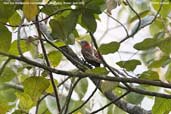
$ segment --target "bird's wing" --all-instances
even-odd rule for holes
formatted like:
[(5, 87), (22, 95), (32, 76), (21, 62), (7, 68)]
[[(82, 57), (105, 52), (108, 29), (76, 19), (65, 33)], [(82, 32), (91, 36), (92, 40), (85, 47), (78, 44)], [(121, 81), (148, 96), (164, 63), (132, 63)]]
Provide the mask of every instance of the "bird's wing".
[(82, 51), (82, 52), (85, 59), (90, 61), (94, 61), (98, 63), (101, 63), (101, 60), (91, 53), (91, 51), (86, 50)]

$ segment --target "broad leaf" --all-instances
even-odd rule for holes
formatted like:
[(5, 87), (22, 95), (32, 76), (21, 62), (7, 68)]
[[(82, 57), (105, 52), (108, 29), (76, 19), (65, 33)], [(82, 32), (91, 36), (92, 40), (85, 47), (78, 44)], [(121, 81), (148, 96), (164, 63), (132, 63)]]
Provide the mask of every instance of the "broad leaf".
[(28, 112), (31, 107), (33, 106), (33, 102), (30, 96), (26, 93), (16, 93), (16, 95), (20, 101), (19, 102), (19, 107), (23, 110), (27, 112)]
[(75, 88), (75, 90), (78, 95), (80, 99), (81, 100), (85, 95), (87, 91), (88, 87), (88, 81), (85, 77), (85, 79), (80, 80)]
[(129, 103), (138, 104), (136, 105), (140, 104), (144, 97), (145, 96), (135, 93), (131, 93), (126, 96), (126, 99)]
[(159, 47), (164, 53), (169, 55), (171, 52), (171, 38), (167, 38), (163, 40), (162, 40), (159, 46)]
[(102, 81), (101, 84), (101, 90), (104, 92), (110, 92), (118, 86), (120, 84), (118, 82), (108, 81)]
[(132, 60), (124, 61), (120, 61), (116, 63), (118, 65), (123, 68), (124, 68), (128, 71), (132, 71), (138, 66), (136, 65), (141, 65), (141, 62), (138, 60), (134, 59)]
[(15, 77), (16, 77), (16, 73), (11, 69), (13, 68), (6, 67), (3, 71), (1, 75), (0, 76), (0, 83), (2, 83), (10, 81)]
[(3, 52), (8, 52), (9, 49), (11, 45), (10, 46), (12, 38), (10, 37), (12, 37), (11, 33), (6, 27), (1, 24), (0, 25), (0, 51)]
[(171, 65), (170, 63), (165, 74), (165, 77), (168, 82), (171, 83)]
[(160, 32), (164, 30), (164, 26), (163, 22), (159, 20), (155, 20), (150, 26), (150, 31), (152, 35), (156, 35), (155, 34)]
[(145, 50), (156, 47), (159, 43), (159, 41), (157, 39), (153, 38), (148, 38), (146, 39), (141, 42), (134, 45), (134, 48), (138, 50)]
[(105, 75), (109, 73), (109, 71), (107, 71), (107, 69), (103, 67), (97, 67), (93, 69), (86, 70), (86, 73), (90, 73), (94, 74)]
[(26, 80), (25, 79), (23, 83), (24, 87), (24, 92), (28, 94), (32, 99), (32, 100), (36, 102), (41, 95), (49, 86), (49, 81), (46, 79), (42, 77), (34, 77), (36, 76), (28, 78)]
[(170, 110), (171, 112), (171, 99), (167, 99), (155, 97), (155, 102), (152, 108), (152, 113), (155, 114), (165, 114), (169, 113)]
[(88, 12), (85, 10), (84, 10), (81, 17), (82, 22), (83, 26), (84, 24), (88, 30), (89, 31), (93, 33), (96, 31), (97, 24), (95, 18), (93, 14)]
[(6, 114), (8, 111), (10, 107), (9, 106), (7, 103), (1, 102), (0, 105), (0, 114)]
[[(164, 0), (162, 4), (163, 4), (159, 13), (162, 17), (165, 17), (163, 18), (167, 17), (171, 9), (170, 0)], [(158, 11), (161, 5), (161, 2), (163, 1), (159, 0), (152, 0), (151, 2), (155, 4), (152, 4), (155, 10)]]
[(32, 0), (24, 0), (25, 5), (24, 3), (23, 8), (23, 10), (24, 14), (28, 21), (32, 21), (36, 19), (35, 18), (38, 13), (38, 8), (37, 4), (32, 3), (36, 1)]
[(159, 76), (157, 72), (150, 70), (144, 72), (140, 75), (140, 79), (144, 79), (153, 80), (159, 80)]
[(72, 11), (66, 16), (65, 17), (61, 16), (57, 17), (56, 19), (52, 19), (50, 22), (50, 25), (52, 29), (52, 36), (55, 38), (53, 39), (63, 40), (61, 41), (66, 41), (71, 33), (72, 33), (75, 28), (77, 21), (79, 13), (79, 11), (75, 10), (77, 11)]
[(62, 58), (62, 54), (58, 51), (53, 51), (49, 53), (48, 56), (50, 62), (53, 67), (57, 67), (55, 66), (59, 65), (60, 62)]
[(19, 25), (21, 23), (21, 19), (20, 15), (16, 12), (9, 18), (9, 24), (14, 25)]
[(113, 53), (117, 51), (118, 51), (118, 50), (120, 46), (121, 45), (117, 42), (109, 42), (111, 43), (103, 44), (99, 47), (100, 52), (103, 54), (108, 54)]
[[(20, 40), (20, 46), (22, 53), (29, 51), (32, 47), (33, 49), (33, 45), (32, 44), (28, 44), (25, 40)], [(16, 40), (14, 41), (13, 41), (10, 48), (9, 53), (15, 55), (19, 55), (19, 53), (17, 45), (17, 40)]]
[(148, 67), (151, 68), (156, 68), (163, 67), (170, 63), (171, 62), (171, 58), (168, 56), (165, 55), (163, 56), (158, 60), (153, 61)]
[(0, 17), (1, 15), (0, 20), (2, 22), (7, 22), (10, 17), (14, 14), (16, 6), (15, 4), (11, 5), (12, 4), (8, 4), (8, 1), (6, 5), (5, 2), (1, 2), (4, 0), (1, 0), (0, 3)]
[[(144, 17), (142, 20), (141, 18), (141, 22), (139, 28), (139, 29), (143, 28), (147, 25), (151, 23), (155, 17), (153, 16), (148, 16)], [(131, 34), (139, 31), (136, 30), (138, 29), (139, 21), (134, 25), (134, 26), (132, 30)]]

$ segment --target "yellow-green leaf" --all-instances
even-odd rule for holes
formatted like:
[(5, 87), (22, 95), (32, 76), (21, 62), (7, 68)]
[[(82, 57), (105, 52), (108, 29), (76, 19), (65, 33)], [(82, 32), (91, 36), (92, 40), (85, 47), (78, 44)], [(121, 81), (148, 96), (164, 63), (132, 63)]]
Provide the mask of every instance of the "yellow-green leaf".
[(23, 83), (24, 87), (24, 92), (28, 94), (32, 99), (32, 100), (36, 102), (41, 95), (49, 86), (50, 85), (48, 79), (46, 79), (43, 77), (38, 77), (34, 76), (34, 77), (27, 78), (26, 81), (25, 79)]
[(12, 37), (11, 39), (12, 36), (10, 32), (4, 25), (0, 24), (0, 51), (3, 52), (8, 52), (9, 49), (11, 45), (11, 43)]
[(104, 92), (109, 92), (116, 88), (119, 84), (118, 82), (108, 81), (102, 81), (101, 84), (101, 90)]
[(90, 73), (94, 74), (105, 75), (109, 73), (109, 72), (106, 68), (102, 67), (95, 67), (97, 68), (87, 70), (86, 73)]
[(59, 65), (60, 62), (62, 58), (62, 54), (58, 51), (53, 51), (49, 53), (48, 56), (50, 62), (53, 67), (57, 67), (55, 66)]
[(19, 102), (19, 106), (22, 110), (29, 111), (29, 109), (33, 106), (33, 102), (31, 98), (28, 94), (24, 93), (16, 93), (16, 95), (19, 99), (20, 101)]
[(32, 21), (36, 19), (35, 18), (38, 12), (38, 8), (37, 4), (34, 4), (35, 0), (24, 0), (23, 10), (24, 14), (28, 21)]
[(167, 99), (161, 98), (156, 97), (155, 100), (155, 102), (152, 108), (152, 114), (168, 114), (169, 112), (170, 110), (171, 112), (171, 99)]

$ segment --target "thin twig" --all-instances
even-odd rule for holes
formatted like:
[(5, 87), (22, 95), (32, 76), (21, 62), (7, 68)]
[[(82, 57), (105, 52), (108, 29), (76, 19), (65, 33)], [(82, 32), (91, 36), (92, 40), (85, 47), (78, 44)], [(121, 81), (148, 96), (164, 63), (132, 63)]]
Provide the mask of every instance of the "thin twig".
[(112, 104), (116, 102), (131, 92), (129, 91), (125, 92), (124, 94), (117, 98), (113, 100), (109, 103), (97, 110), (90, 113), (90, 114), (94, 114), (98, 112), (103, 110)]
[(98, 87), (100, 83), (100, 81), (96, 86), (96, 87), (89, 97), (78, 107), (72, 111), (67, 114), (71, 114), (80, 109), (90, 100), (98, 89)]
[[(130, 90), (131, 92), (135, 92), (135, 93), (143, 95), (154, 96), (164, 98), (171, 99), (171, 95), (159, 93), (157, 92), (153, 92), (141, 89), (132, 87)], [(118, 86), (123, 89), (128, 90), (128, 89), (122, 86)]]
[(82, 78), (78, 78), (74, 84), (72, 85), (74, 86), (71, 86), (67, 97), (66, 100), (66, 101), (62, 109), (61, 108), (61, 112), (58, 113), (61, 114), (62, 114), (62, 113), (64, 110), (65, 108), (65, 110), (64, 114), (68, 114), (67, 113), (69, 106), (72, 94), (74, 89), (78, 83), (81, 79)]
[(124, 25), (122, 22), (121, 24), (121, 22), (110, 15), (108, 13), (104, 12), (104, 13), (110, 17), (112, 19), (121, 25), (125, 31), (127, 36), (129, 36), (128, 30), (127, 29)]
[(58, 87), (58, 88), (62, 85), (68, 80), (72, 77), (68, 77), (65, 79), (60, 83), (59, 83), (57, 87)]
[(78, 73), (73, 72), (60, 70), (53, 68), (47, 66), (34, 61), (28, 59), (23, 57), (20, 57), (13, 55), (2, 52), (0, 52), (0, 55), (7, 56), (11, 58), (12, 59), (18, 60), (34, 66), (41, 68), (50, 72), (57, 73), (55, 74), (60, 74), (64, 76), (77, 77), (84, 78), (88, 77), (94, 79), (101, 80), (112, 81), (121, 82), (132, 83), (143, 84), (155, 86), (167, 88), (171, 88), (171, 84), (166, 83), (159, 81), (148, 80), (144, 79), (132, 78), (126, 78), (118, 77), (104, 76), (103, 74), (103, 76), (96, 74), (88, 73), (76, 72)]
[(6, 67), (6, 65), (10, 62), (11, 58), (8, 58), (4, 63), (0, 69), (0, 77)]
[(50, 94), (47, 94), (45, 95), (37, 101), (36, 110), (36, 114), (38, 114), (39, 107), (40, 103)]
[(22, 26), (20, 27), (30, 26), (44, 21), (50, 18), (55, 15), (64, 11), (72, 10), (74, 9), (67, 8), (65, 9), (61, 9), (57, 10), (45, 18), (41, 20), (37, 21), (35, 21), (29, 24), (15, 25), (11, 25), (0, 21), (0, 25), (1, 24), (12, 27), (17, 27)]
[(162, 3), (166, 0), (161, 0), (160, 2), (160, 6), (153, 20), (145, 25), (143, 26), (141, 26), (141, 17), (139, 15), (132, 7), (127, 0), (126, 0), (130, 8), (133, 9), (132, 11), (135, 13), (138, 18), (139, 21), (138, 24), (137, 28), (131, 35), (127, 36), (120, 41), (120, 43), (124, 42), (125, 41), (131, 37), (132, 37), (141, 29), (151, 24), (156, 20), (158, 15), (160, 12), (163, 5)]
[[(41, 41), (42, 37), (41, 39), (41, 33), (39, 25), (39, 23), (37, 23), (36, 26), (38, 33), (38, 37), (39, 37), (42, 50), (46, 63), (48, 67), (50, 67), (50, 63), (47, 55), (46, 50), (44, 46), (42, 39)], [(58, 93), (54, 80), (52, 72), (49, 72), (50, 79), (52, 84), (53, 88), (55, 94), (56, 102), (58, 109), (59, 113), (61, 110), (61, 108), (59, 98)], [(36, 16), (36, 21), (38, 21), (38, 16)]]
[(20, 35), (20, 31), (22, 27), (22, 25), (24, 22), (25, 17), (23, 16), (20, 24), (18, 28), (17, 41), (17, 48), (20, 56), (24, 56), (23, 55), (20, 42), (21, 38)]

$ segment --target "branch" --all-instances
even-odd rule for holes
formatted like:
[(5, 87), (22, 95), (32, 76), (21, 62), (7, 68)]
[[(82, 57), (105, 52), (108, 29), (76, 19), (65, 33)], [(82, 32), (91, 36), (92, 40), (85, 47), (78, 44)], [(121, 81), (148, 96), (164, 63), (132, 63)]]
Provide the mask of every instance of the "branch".
[(89, 97), (78, 107), (72, 111), (67, 114), (71, 114), (80, 109), (91, 99), (97, 90), (99, 86), (100, 82), (97, 86), (96, 84), (96, 87)]
[(0, 69), (0, 77), (6, 67), (6, 65), (10, 62), (11, 58), (8, 58), (4, 63)]
[[(132, 92), (133, 92), (144, 95), (153, 96), (164, 98), (171, 99), (171, 95), (164, 94), (156, 92), (147, 91), (142, 89), (132, 87), (130, 90)], [(127, 90), (127, 88), (120, 86), (119, 87), (126, 90)]]
[(137, 16), (139, 21), (138, 23), (137, 30), (136, 28), (135, 33), (134, 31), (131, 35), (127, 36), (120, 41), (120, 43), (124, 42), (125, 41), (131, 37), (132, 37), (141, 29), (151, 24), (155, 21), (157, 17), (160, 12), (163, 5), (163, 2), (166, 0), (161, 0), (159, 9), (158, 10), (153, 20), (145, 25), (143, 26), (141, 26), (141, 17), (139, 15), (132, 7), (129, 3), (128, 0), (126, 0), (129, 6), (132, 10)]
[[(39, 38), (42, 50), (46, 63), (48, 67), (50, 67), (50, 63), (47, 55), (46, 50), (44, 46), (43, 41), (40, 39), (42, 39), (41, 36), (41, 32), (39, 27), (39, 23), (36, 23), (36, 27), (38, 32), (38, 36)], [(58, 107), (58, 110), (60, 113), (61, 109), (60, 102), (57, 89), (55, 84), (52, 72), (49, 72), (50, 79), (52, 84), (55, 95), (57, 107)], [(38, 16), (36, 16), (36, 21), (38, 21)]]
[(29, 24), (15, 25), (11, 25), (0, 21), (0, 25), (1, 24), (11, 27), (19, 27), (19, 26), (23, 27), (33, 25), (44, 21), (55, 15), (64, 11), (72, 10), (74, 9), (67, 8), (65, 9), (60, 9), (55, 11), (51, 14), (45, 18), (41, 20), (33, 22)]
[(142, 79), (134, 78), (126, 78), (118, 77), (104, 76), (103, 74), (103, 76), (96, 74), (88, 73), (78, 72), (74, 72), (59, 70), (52, 68), (51, 68), (47, 66), (36, 62), (23, 57), (19, 57), (9, 54), (2, 52), (0, 52), (0, 55), (6, 56), (12, 58), (10, 59), (15, 59), (26, 63), (43, 69), (48, 71), (51, 72), (58, 74), (60, 74), (64, 76), (75, 77), (84, 78), (88, 77), (92, 79), (101, 80), (121, 82), (128, 83), (132, 83), (143, 84), (155, 86), (167, 88), (171, 88), (171, 84), (166, 83), (159, 81), (155, 81)]
[(125, 92), (124, 94), (117, 98), (112, 100), (112, 101), (99, 109), (90, 113), (90, 114), (94, 114), (99, 112), (103, 110), (112, 104), (117, 102), (119, 100), (131, 92), (129, 91)]

